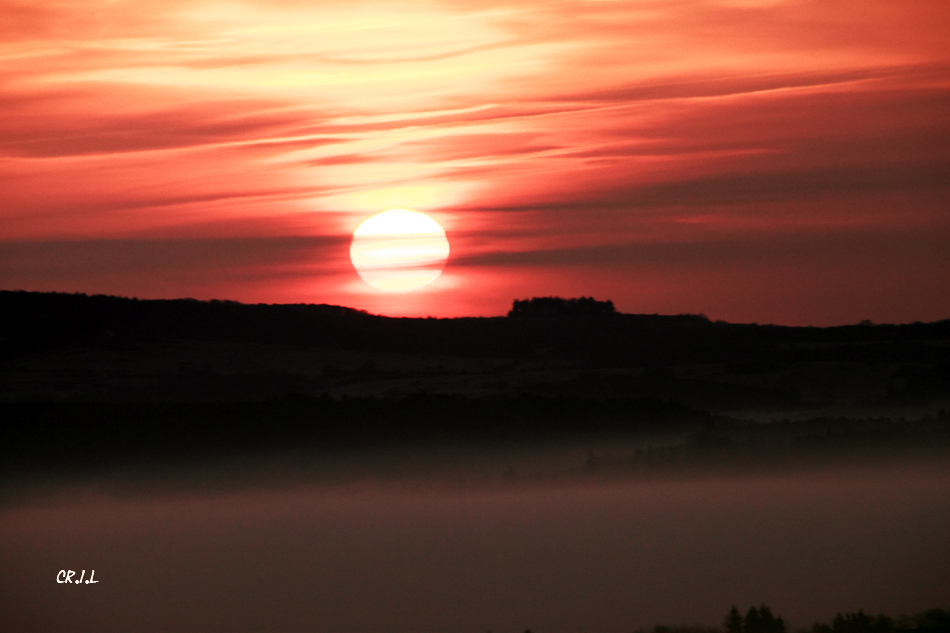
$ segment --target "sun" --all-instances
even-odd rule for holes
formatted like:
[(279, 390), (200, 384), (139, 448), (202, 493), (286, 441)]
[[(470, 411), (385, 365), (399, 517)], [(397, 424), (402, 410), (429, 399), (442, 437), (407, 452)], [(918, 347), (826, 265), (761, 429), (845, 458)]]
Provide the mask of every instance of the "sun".
[(359, 276), (369, 285), (380, 290), (396, 293), (408, 292), (422, 288), (434, 282), (442, 273), (449, 253), (449, 243), (441, 226), (430, 217), (422, 213), (406, 209), (390, 209), (366, 219), (354, 232), (350, 250), (351, 261)]

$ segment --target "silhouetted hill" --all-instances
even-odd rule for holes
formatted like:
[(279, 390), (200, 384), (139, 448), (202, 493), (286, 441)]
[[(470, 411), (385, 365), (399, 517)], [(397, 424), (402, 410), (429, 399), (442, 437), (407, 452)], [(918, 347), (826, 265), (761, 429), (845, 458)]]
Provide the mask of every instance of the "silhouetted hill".
[[(113, 347), (166, 339), (302, 345), (337, 349), (408, 354), (438, 354), (476, 358), (533, 358), (587, 360), (613, 365), (660, 366), (685, 363), (728, 363), (739, 371), (760, 372), (777, 363), (810, 360), (834, 360), (948, 363), (947, 347), (933, 342), (950, 340), (950, 320), (900, 325), (857, 325), (825, 328), (715, 323), (700, 315), (635, 315), (614, 313), (592, 299), (553, 301), (552, 297), (515, 302), (511, 317), (432, 319), (382, 317), (348, 308), (325, 305), (247, 305), (229, 301), (141, 300), (116, 297), (1, 291), (0, 314), (4, 314), (0, 345), (6, 357), (71, 345), (95, 345)], [(538, 312), (547, 318), (524, 318)]]
[(615, 313), (609, 304), (591, 299), (540, 298), (515, 302), (512, 317), (436, 319), (387, 318), (343, 307), (320, 305), (248, 305), (223, 301), (167, 300), (145, 301), (114, 297), (1, 291), (0, 402), (175, 403), (262, 402), (294, 396), (398, 399), (421, 393), (493, 399), (525, 396), (593, 401), (664, 401), (701, 411), (747, 415), (762, 419), (819, 416), (920, 416), (950, 405), (950, 321), (896, 325), (860, 325), (826, 328), (716, 323), (701, 315), (632, 315)]
[(577, 472), (584, 475), (728, 467), (731, 463), (768, 467), (793, 460), (839, 460), (852, 454), (945, 453), (950, 443), (950, 322), (813, 328), (713, 322), (701, 315), (627, 315), (597, 300), (546, 298), (518, 301), (510, 317), (438, 319), (387, 318), (333, 305), (246, 305), (227, 301), (155, 300), (45, 293), (1, 292), (0, 463), (17, 472), (87, 464), (93, 468), (152, 460), (202, 460), (210, 456), (321, 448), (397, 446), (445, 443), (584, 441), (592, 437), (628, 438), (646, 433), (679, 434), (682, 443), (641, 454), (592, 454)]

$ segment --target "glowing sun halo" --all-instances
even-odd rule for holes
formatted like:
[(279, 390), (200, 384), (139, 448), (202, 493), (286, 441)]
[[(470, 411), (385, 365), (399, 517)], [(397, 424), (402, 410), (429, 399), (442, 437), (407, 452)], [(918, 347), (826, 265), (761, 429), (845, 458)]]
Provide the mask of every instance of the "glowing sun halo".
[(389, 292), (408, 292), (429, 285), (440, 276), (449, 253), (449, 243), (441, 226), (426, 214), (404, 209), (390, 209), (366, 219), (354, 232), (350, 250), (351, 262), (362, 279), (372, 287)]

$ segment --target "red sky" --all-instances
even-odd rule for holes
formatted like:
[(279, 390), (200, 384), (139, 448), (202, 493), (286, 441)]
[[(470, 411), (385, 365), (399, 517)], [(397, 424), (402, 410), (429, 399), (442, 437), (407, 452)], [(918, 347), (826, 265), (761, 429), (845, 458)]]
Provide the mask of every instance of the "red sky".
[[(868, 320), (898, 322), (950, 318), (950, 4), (944, 0), (625, 0), (369, 2), (155, 0), (150, 2), (0, 1), (0, 288), (287, 303), (333, 303), (384, 314), (449, 316), (505, 314), (514, 298), (552, 295), (609, 297), (622, 312), (704, 313), (717, 320), (825, 325)], [(453, 250), (443, 277), (421, 292), (392, 296), (364, 285), (348, 261), (350, 234), (366, 217), (395, 206), (425, 211), (444, 225)]]

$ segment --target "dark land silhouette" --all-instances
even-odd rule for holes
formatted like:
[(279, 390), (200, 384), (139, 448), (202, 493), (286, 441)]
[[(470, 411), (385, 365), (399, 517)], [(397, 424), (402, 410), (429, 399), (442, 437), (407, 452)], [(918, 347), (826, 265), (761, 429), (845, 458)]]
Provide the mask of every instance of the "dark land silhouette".
[[(474, 358), (583, 360), (610, 366), (665, 366), (680, 363), (719, 362), (749, 373), (768, 371), (780, 363), (811, 360), (909, 363), (937, 365), (947, 372), (950, 356), (944, 343), (950, 340), (950, 319), (935, 322), (894, 325), (863, 324), (822, 328), (712, 322), (703, 315), (653, 315), (616, 313), (611, 302), (582, 299), (538, 298), (516, 301), (508, 317), (430, 318), (391, 318), (339, 306), (301, 304), (279, 305), (247, 305), (229, 301), (143, 300), (97, 295), (0, 291), (0, 309), (3, 315), (2, 349), (5, 358), (74, 345), (93, 345), (112, 349), (169, 339), (294, 345), (358, 351), (410, 354), (438, 354)], [(946, 387), (937, 379), (930, 386), (922, 376), (914, 376), (917, 390)]]
[[(799, 627), (796, 633), (894, 633), (905, 632), (950, 633), (950, 610), (938, 608), (934, 608), (911, 615), (900, 615), (893, 617), (884, 614), (872, 615), (863, 611), (838, 613), (827, 622), (815, 622), (809, 627)], [(743, 616), (738, 607), (734, 605), (726, 615), (720, 628), (700, 625), (656, 625), (650, 633), (787, 633), (789, 629), (782, 617), (774, 614), (768, 605), (750, 606)], [(648, 633), (643, 630), (639, 630), (634, 633)]]
[(515, 300), (512, 307), (507, 316), (514, 318), (524, 317), (528, 318), (561, 317), (586, 317), (613, 314), (617, 313), (612, 301), (599, 301), (591, 297), (585, 297), (570, 299), (565, 299), (558, 297), (536, 297), (531, 299), (521, 300)]
[(618, 313), (610, 301), (550, 297), (516, 300), (508, 317), (435, 319), (381, 317), (345, 307), (322, 305), (246, 305), (228, 301), (140, 300), (115, 297), (2, 291), (1, 378), (3, 469), (96, 468), (152, 459), (175, 460), (312, 447), (363, 448), (450, 443), (538, 442), (678, 434), (678, 439), (623, 452), (593, 451), (573, 470), (585, 476), (753, 466), (769, 468), (792, 462), (835, 462), (861, 455), (899, 459), (909, 455), (944, 456), (950, 447), (950, 321), (896, 325), (862, 324), (824, 328), (714, 322), (702, 315), (634, 315)]

